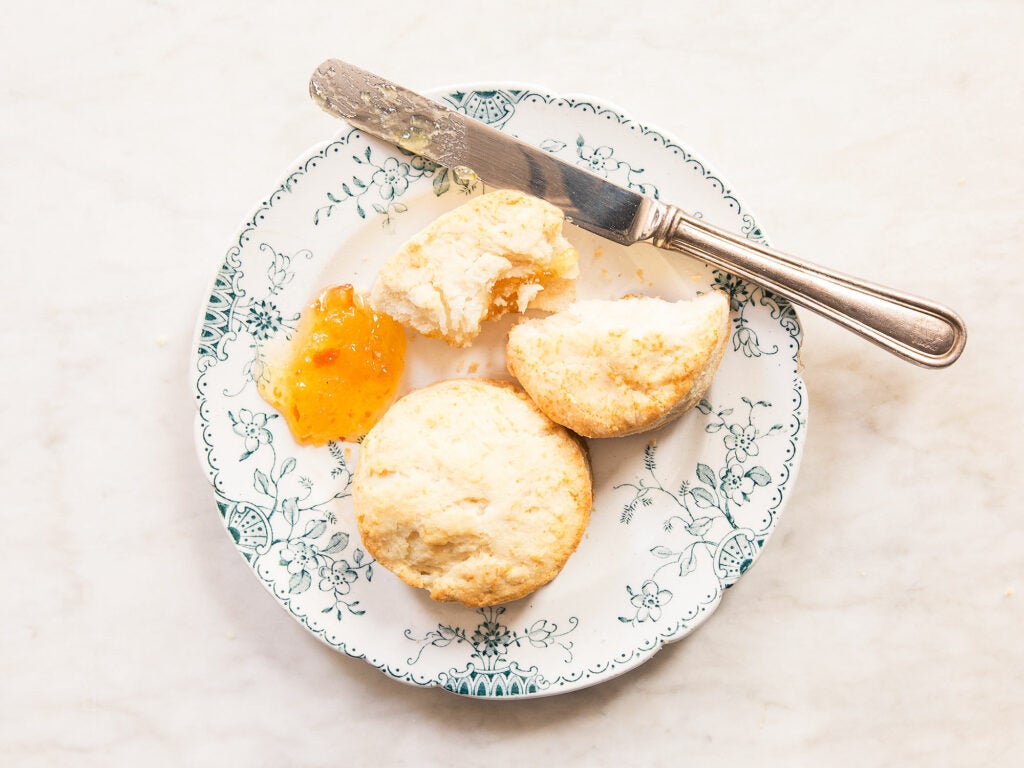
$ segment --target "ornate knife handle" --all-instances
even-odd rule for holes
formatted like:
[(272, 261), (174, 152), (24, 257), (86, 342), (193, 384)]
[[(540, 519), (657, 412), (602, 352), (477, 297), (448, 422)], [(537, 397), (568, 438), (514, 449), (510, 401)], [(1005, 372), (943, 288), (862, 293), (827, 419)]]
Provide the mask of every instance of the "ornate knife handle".
[(939, 368), (952, 364), (962, 352), (966, 339), (966, 327), (958, 315), (948, 308), (918, 297), (851, 277), (754, 243), (747, 239), (695, 218), (672, 206), (667, 206), (665, 215), (653, 233), (652, 242), (658, 247), (690, 255), (737, 276), (762, 286), (800, 306), (811, 310), (855, 332), (885, 349), (920, 366)]

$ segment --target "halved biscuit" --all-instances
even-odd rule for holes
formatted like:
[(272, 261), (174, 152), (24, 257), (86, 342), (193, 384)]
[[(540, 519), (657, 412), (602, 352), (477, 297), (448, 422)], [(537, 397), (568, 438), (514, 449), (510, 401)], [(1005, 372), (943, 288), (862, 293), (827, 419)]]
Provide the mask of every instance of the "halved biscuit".
[(500, 190), (477, 197), (442, 216), (403, 245), (380, 269), (370, 297), (372, 308), (429, 337), (443, 339), (452, 346), (465, 347), (478, 335), (483, 321), (514, 311), (525, 311), (528, 307), (553, 311), (566, 305), (574, 297), (574, 281), (578, 274), (578, 254), (562, 234), (563, 212), (546, 202), (516, 191)]
[(554, 578), (578, 545), (588, 520), (592, 502), (591, 476), (585, 452), (575, 436), (546, 418), (515, 383), (473, 379), (447, 380), (413, 392), (396, 402), (363, 441), (353, 483), (353, 503), (364, 546), (381, 564), (412, 586), (426, 588), (434, 600), (459, 602), (474, 607), (497, 604), (521, 598)]
[(633, 296), (615, 300), (592, 300), (577, 302), (565, 310), (543, 318), (522, 320), (510, 330), (506, 352), (507, 367), (542, 411), (553, 420), (586, 437), (599, 438), (627, 435), (657, 428), (696, 405), (706, 391), (723, 356), (729, 336), (729, 300), (725, 293), (714, 291), (690, 301), (670, 302), (655, 298)]

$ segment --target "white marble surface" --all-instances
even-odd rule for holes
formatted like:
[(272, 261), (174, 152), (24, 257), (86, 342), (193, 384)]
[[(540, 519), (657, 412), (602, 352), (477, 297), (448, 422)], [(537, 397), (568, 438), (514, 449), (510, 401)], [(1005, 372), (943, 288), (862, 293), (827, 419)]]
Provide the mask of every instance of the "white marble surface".
[[(469, 761), (505, 766), (543, 755), (557, 765), (1019, 765), (1024, 744), (1024, 505), (1021, 501), (1022, 363), (1022, 58), (1024, 7), (1018, 2), (716, 3), (598, 2), (447, 3), (157, 2), (8, 3), (0, 35), (0, 195), (2, 344), (7, 369), (0, 402), (3, 628), (0, 632), (0, 765), (442, 765)], [(405, 687), (321, 645), (281, 611), (232, 550), (193, 452), (186, 365), (196, 310), (235, 225), (295, 155), (334, 130), (304, 93), (311, 67), (334, 54), (418, 87), (491, 77), (539, 82), (559, 91), (596, 93), (676, 133), (713, 160), (756, 210), (777, 245), (834, 266), (943, 300), (963, 312), (972, 333), (962, 361), (948, 371), (920, 371), (805, 313), (805, 360), (812, 419), (800, 478), (773, 544), (703, 629), (631, 674), (593, 689), (545, 700), (491, 703)]]

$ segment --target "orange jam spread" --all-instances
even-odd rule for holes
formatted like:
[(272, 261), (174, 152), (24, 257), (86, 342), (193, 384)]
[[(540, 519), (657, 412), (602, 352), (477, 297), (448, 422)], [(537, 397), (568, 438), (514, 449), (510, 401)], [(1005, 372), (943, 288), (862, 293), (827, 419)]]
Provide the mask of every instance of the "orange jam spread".
[(375, 313), (349, 284), (328, 288), (302, 312), (294, 337), (267, 360), (266, 375), (258, 385), (261, 396), (283, 415), (297, 443), (320, 445), (332, 440), (354, 441), (362, 438), (383, 415), (395, 397), (404, 365), (406, 338), (403, 327), (387, 315)]

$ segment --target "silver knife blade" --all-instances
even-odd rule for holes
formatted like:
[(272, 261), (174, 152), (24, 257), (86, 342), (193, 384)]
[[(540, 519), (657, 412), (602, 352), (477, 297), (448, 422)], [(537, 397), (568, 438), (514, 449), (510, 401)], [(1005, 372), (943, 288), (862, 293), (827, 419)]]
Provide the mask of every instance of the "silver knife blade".
[(543, 199), (560, 208), (572, 223), (613, 241), (627, 245), (649, 238), (665, 215), (665, 206), (652, 199), (621, 187), (555, 156), (367, 71), (333, 58), (318, 66), (310, 81), (310, 95), (325, 111), (368, 133), (450, 168), (469, 169), (486, 184), (498, 188), (515, 189)]

